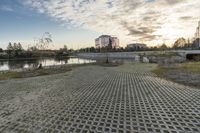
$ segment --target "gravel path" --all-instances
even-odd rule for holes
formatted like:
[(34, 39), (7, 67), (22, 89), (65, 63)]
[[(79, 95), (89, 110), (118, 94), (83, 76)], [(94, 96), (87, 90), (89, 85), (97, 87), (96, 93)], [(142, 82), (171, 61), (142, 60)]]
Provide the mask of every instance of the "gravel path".
[(122, 66), (109, 68), (92, 65), (93, 66), (87, 66), (79, 67), (67, 73), (45, 76), (31, 78), (10, 80), (6, 81), (0, 81), (0, 133), (52, 133), (91, 132), (136, 133), (182, 133), (186, 132), (191, 133), (200, 133), (200, 90), (183, 86), (172, 82), (160, 79), (153, 74), (149, 72), (155, 66), (136, 64), (126, 64)]

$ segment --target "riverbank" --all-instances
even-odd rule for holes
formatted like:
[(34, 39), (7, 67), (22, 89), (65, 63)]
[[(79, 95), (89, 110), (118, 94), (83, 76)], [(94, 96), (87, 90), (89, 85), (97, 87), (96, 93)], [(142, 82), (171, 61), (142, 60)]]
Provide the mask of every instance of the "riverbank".
[(50, 75), (64, 73), (70, 71), (74, 68), (88, 65), (90, 64), (91, 65), (94, 63), (90, 63), (88, 64), (80, 64), (64, 65), (50, 66), (44, 67), (40, 69), (25, 69), (21, 71), (9, 71), (1, 72), (0, 75), (0, 80), (5, 80), (19, 78), (38, 77), (36, 76), (39, 76)]
[(200, 62), (192, 62), (173, 64), (167, 65), (161, 65), (149, 63), (136, 63), (138, 62), (133, 63), (113, 62), (106, 63), (104, 62), (92, 62), (94, 63), (82, 64), (61, 65), (44, 67), (41, 69), (25, 69), (22, 71), (11, 71), (1, 72), (0, 75), (0, 80), (6, 80), (16, 78), (24, 78), (33, 77), (56, 74), (63, 73), (70, 71), (78, 67), (93, 65), (94, 66), (95, 65), (103, 67), (117, 67), (121, 65), (123, 66), (123, 70), (125, 70), (129, 72), (134, 71), (143, 71), (147, 70), (150, 71), (155, 74), (159, 77), (168, 80), (189, 86), (193, 86), (199, 88), (200, 88)]
[(68, 65), (70, 64), (64, 65), (48, 66), (46, 66), (40, 69), (35, 68), (29, 69), (25, 69), (18, 71), (2, 71), (0, 74), (0, 80), (5, 80), (19, 78), (23, 78), (34, 77), (48, 75), (58, 74), (67, 72), (78, 67), (81, 67), (89, 65), (96, 65), (106, 67), (116, 67), (123, 64), (120, 62), (111, 62), (107, 63), (101, 62), (92, 62), (94, 63), (78, 64), (74, 64)]
[(160, 77), (169, 80), (182, 84), (189, 86), (193, 86), (199, 88), (200, 88), (200, 62), (185, 62), (187, 63), (172, 64), (168, 66), (166, 66), (158, 65), (157, 68), (152, 71), (154, 73)]
[(71, 71), (71, 66), (63, 65), (61, 66), (57, 66), (45, 67), (41, 69), (25, 69), (21, 71), (11, 71), (1, 72), (0, 75), (0, 80), (5, 80), (17, 78), (22, 78), (33, 77), (47, 75), (56, 74), (63, 73), (69, 71)]

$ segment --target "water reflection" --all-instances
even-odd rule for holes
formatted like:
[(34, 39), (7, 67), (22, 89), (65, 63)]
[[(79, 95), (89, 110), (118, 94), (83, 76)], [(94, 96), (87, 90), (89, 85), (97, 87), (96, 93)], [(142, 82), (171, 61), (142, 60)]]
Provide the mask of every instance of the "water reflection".
[(59, 58), (53, 59), (54, 58), (50, 59), (36, 59), (16, 60), (4, 61), (0, 61), (0, 71), (13, 70), (21, 69), (26, 68), (35, 68), (40, 64), (42, 64), (42, 66), (51, 66), (56, 65), (73, 64), (82, 64), (94, 62), (96, 61), (87, 59), (73, 58)]

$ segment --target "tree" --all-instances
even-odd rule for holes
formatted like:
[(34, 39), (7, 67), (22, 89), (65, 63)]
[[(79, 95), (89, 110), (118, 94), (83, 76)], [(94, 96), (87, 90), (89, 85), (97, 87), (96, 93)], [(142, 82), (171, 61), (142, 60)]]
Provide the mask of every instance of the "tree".
[(12, 51), (13, 49), (12, 43), (10, 41), (7, 47), (7, 50)]
[(53, 41), (52, 39), (52, 35), (48, 32), (45, 32), (41, 38), (39, 40), (37, 46), (40, 50), (46, 50)]
[(29, 47), (28, 50), (29, 51), (38, 51), (38, 48), (35, 46), (31, 46), (33, 47)]
[(3, 52), (3, 50), (4, 49), (0, 48), (0, 52)]
[(59, 57), (64, 56), (68, 56), (69, 55), (68, 51), (69, 53), (67, 46), (65, 44), (62, 49), (61, 47), (56, 53), (56, 56)]
[(12, 54), (13, 48), (12, 43), (10, 41), (7, 47), (7, 53), (9, 57), (10, 58)]
[(168, 48), (166, 44), (165, 43), (163, 44), (159, 47), (159, 49), (164, 50), (166, 50)]
[(69, 51), (68, 50), (67, 45), (64, 45), (63, 48), (60, 48), (60, 51), (65, 52)]
[(96, 51), (95, 47), (90, 47), (90, 52), (96, 52)]
[(22, 43), (16, 43), (12, 44), (10, 41), (7, 47), (7, 50), (6, 50), (9, 56), (9, 58), (12, 57), (16, 57), (23, 56), (24, 52), (23, 54), (23, 48), (21, 44)]
[[(39, 39), (37, 45), (36, 43), (36, 47), (40, 50), (46, 50), (53, 41), (52, 39), (52, 35), (48, 32), (45, 32), (41, 38)], [(38, 66), (39, 69), (42, 68), (42, 64), (39, 64), (39, 68)], [(41, 54), (41, 58), (43, 58), (43, 54)]]
[(17, 47), (18, 52), (19, 51), (23, 51), (23, 48), (20, 42), (19, 44), (18, 42)]
[(18, 48), (17, 43), (14, 43), (13, 45), (13, 49), (15, 52)]
[(182, 37), (182, 38), (177, 39), (174, 44), (173, 47), (174, 48), (181, 48), (185, 47), (185, 46), (187, 43), (186, 39)]
[(21, 44), (22, 43), (14, 43), (13, 46), (11, 44), (12, 48), (12, 52), (15, 57), (21, 56), (22, 54), (23, 48)]
[(67, 45), (66, 46), (65, 44), (63, 49), (66, 51), (68, 50)]
[(187, 43), (185, 45), (186, 48), (191, 48), (192, 46), (192, 44), (189, 38), (188, 37)]

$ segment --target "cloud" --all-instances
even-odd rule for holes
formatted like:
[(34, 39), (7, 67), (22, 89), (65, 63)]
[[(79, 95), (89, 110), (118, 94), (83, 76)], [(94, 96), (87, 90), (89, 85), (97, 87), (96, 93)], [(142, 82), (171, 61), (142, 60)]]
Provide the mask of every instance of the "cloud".
[(0, 5), (0, 9), (1, 11), (12, 12), (13, 10), (11, 7), (6, 5), (2, 5), (1, 7)]
[(180, 19), (183, 20), (187, 20), (185, 21), (189, 20), (192, 20), (193, 18), (193, 16), (181, 16)]
[[(200, 17), (200, 7), (199, 9), (200, 1), (198, 0), (136, 0), (24, 0), (24, 5), (28, 6), (35, 10), (39, 12), (47, 15), (64, 24), (76, 27), (79, 27), (95, 31), (104, 34), (109, 34), (118, 36), (124, 44), (133, 42), (134, 41), (144, 41), (151, 44), (156, 43), (155, 39), (156, 40), (174, 41), (174, 39), (183, 36), (192, 36), (196, 26), (197, 21)], [(194, 26), (194, 28), (190, 26)]]
[(185, 2), (185, 0), (165, 0), (169, 5), (173, 5), (178, 4), (182, 2)]

